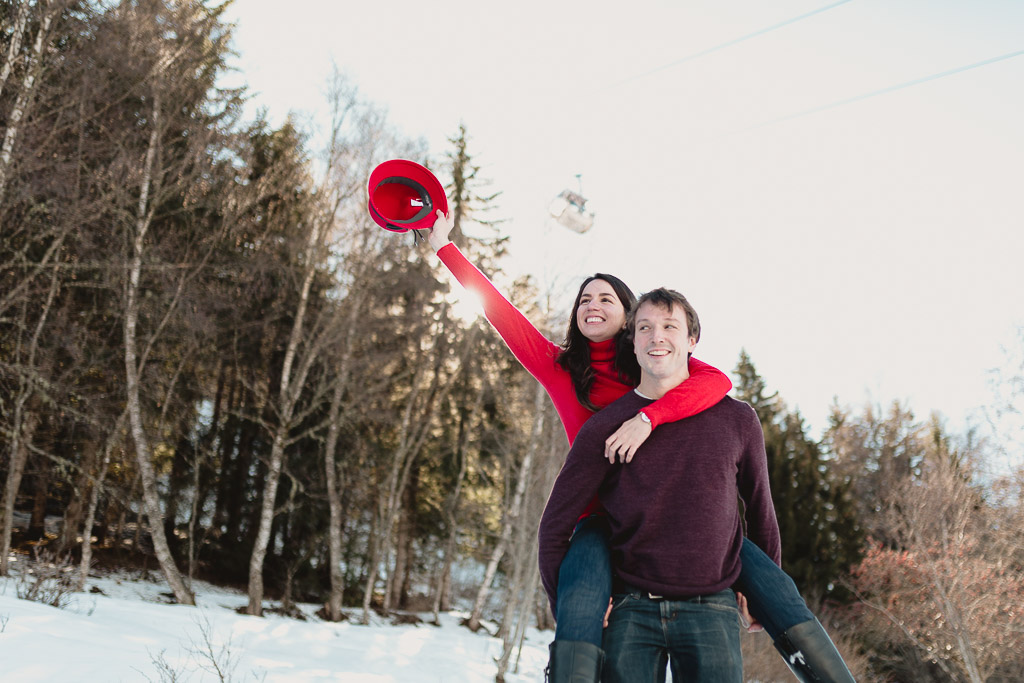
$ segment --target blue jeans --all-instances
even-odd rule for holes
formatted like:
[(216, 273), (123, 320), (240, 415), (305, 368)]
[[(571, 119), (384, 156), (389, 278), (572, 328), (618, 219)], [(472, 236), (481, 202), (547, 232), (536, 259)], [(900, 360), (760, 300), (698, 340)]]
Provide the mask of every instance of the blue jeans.
[[(567, 554), (560, 566), (556, 608), (556, 640), (588, 642), (600, 647), (602, 643), (603, 619), (611, 592), (612, 573), (608, 543), (610, 532), (605, 516), (593, 515), (579, 522), (573, 534)], [(740, 553), (742, 569), (735, 587), (747, 597), (750, 612), (762, 625), (773, 641), (791, 627), (814, 618), (792, 579), (753, 542), (744, 537)]]
[(602, 647), (603, 619), (611, 593), (611, 567), (609, 545), (610, 532), (606, 518), (599, 515), (592, 515), (580, 521), (575, 528), (567, 553), (560, 566), (557, 590), (555, 614), (556, 624), (555, 639), (565, 641), (584, 641)]
[(629, 593), (615, 595), (613, 608), (604, 640), (606, 656), (602, 679), (606, 683), (665, 682), (666, 663), (671, 665), (673, 681), (691, 681), (715, 683), (742, 683), (742, 657), (740, 649), (740, 631), (735, 594), (728, 589), (719, 593), (682, 600), (652, 599), (645, 594)]
[(740, 555), (742, 566), (741, 573), (734, 587), (748, 598), (748, 610), (762, 625), (773, 641), (791, 627), (814, 618), (792, 579), (777, 565), (754, 543), (744, 537)]

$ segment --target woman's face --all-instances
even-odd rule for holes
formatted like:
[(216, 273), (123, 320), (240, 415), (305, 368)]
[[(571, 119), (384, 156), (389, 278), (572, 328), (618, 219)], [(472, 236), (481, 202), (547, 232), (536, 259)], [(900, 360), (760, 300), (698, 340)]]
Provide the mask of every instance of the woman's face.
[(606, 341), (613, 338), (625, 326), (626, 310), (610, 284), (602, 279), (595, 279), (588, 283), (583, 289), (576, 312), (578, 327), (586, 338), (593, 342)]

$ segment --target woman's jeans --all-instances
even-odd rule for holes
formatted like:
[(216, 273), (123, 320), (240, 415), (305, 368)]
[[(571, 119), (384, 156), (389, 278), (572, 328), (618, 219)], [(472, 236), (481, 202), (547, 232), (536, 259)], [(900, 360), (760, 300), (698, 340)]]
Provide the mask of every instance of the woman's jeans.
[(746, 596), (750, 613), (764, 628), (773, 641), (791, 627), (815, 618), (805, 603), (792, 579), (754, 543), (744, 536), (740, 554), (742, 569), (734, 588)]
[[(556, 640), (587, 642), (602, 647), (603, 619), (610, 599), (612, 570), (608, 542), (610, 532), (606, 517), (593, 514), (577, 523), (567, 554), (560, 565), (556, 607)], [(793, 581), (755, 544), (744, 537), (740, 554), (742, 569), (734, 588), (746, 595), (749, 610), (774, 641), (791, 627), (814, 618)]]
[(609, 548), (610, 531), (606, 518), (601, 515), (591, 515), (580, 521), (575, 528), (567, 553), (560, 566), (556, 602), (556, 624), (555, 639), (562, 641), (584, 641), (601, 648), (603, 633), (603, 618), (609, 604), (612, 573)]

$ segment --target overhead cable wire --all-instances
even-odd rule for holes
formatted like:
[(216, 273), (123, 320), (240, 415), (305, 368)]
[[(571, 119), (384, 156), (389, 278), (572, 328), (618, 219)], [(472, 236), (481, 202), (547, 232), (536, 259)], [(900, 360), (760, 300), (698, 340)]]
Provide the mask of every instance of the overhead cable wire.
[(776, 30), (848, 3), (853, 0), (839, 0), (841, 1), (830, 4), (770, 26), (703, 50), (637, 75), (622, 80), (612, 84), (606, 88), (614, 88), (636, 80), (641, 79), (679, 65), (699, 58), (715, 52)]
[(869, 92), (774, 119), (743, 129), (743, 131), (753, 130), (847, 105), (877, 96), (889, 93), (992, 64), (1001, 61), (1024, 55), (1024, 49), (1013, 52), (927, 76)]

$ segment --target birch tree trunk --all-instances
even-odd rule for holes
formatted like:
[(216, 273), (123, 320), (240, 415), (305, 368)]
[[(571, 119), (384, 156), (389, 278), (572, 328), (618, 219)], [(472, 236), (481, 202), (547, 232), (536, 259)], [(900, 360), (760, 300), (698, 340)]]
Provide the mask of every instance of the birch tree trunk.
[[(503, 640), (503, 651), (497, 661), (496, 683), (503, 683), (508, 672), (509, 666), (513, 652), (520, 652), (525, 634), (526, 624), (537, 594), (539, 583), (539, 569), (536, 548), (527, 562), (530, 568), (523, 568), (525, 572), (525, 579), (521, 583), (520, 597), (517, 601), (509, 600), (509, 606), (518, 605), (518, 612), (515, 616), (516, 626), (514, 632), (506, 629)], [(512, 609), (506, 609), (506, 619), (512, 618)], [(518, 668), (518, 653), (513, 671)]]
[(463, 484), (468, 464), (466, 449), (473, 419), (482, 406), (484, 395), (484, 386), (482, 382), (477, 391), (473, 406), (460, 426), (461, 433), (457, 436), (454, 450), (459, 466), (454, 488), (446, 506), (445, 516), (449, 527), (449, 532), (442, 556), (442, 564), (432, 610), (432, 620), (435, 625), (440, 625), (439, 617), (440, 611), (449, 609), (449, 595), (451, 587), (451, 568), (457, 545), (458, 523), (458, 509)]
[(338, 363), (338, 373), (335, 378), (328, 415), (328, 430), (324, 453), (324, 463), (329, 512), (328, 544), (330, 568), (330, 593), (326, 607), (329, 621), (341, 621), (344, 589), (344, 576), (341, 569), (343, 554), (343, 492), (339, 486), (338, 467), (336, 460), (336, 452), (342, 424), (342, 400), (349, 385), (354, 347), (354, 337), (357, 330), (357, 322), (364, 309), (366, 299), (365, 290), (357, 290), (350, 293), (347, 300), (352, 304), (343, 324), (345, 332), (341, 343), (342, 355)]
[(160, 142), (161, 100), (159, 89), (155, 87), (153, 95), (152, 127), (140, 185), (140, 195), (136, 215), (133, 245), (125, 294), (124, 333), (127, 405), (131, 432), (142, 484), (144, 505), (156, 556), (161, 568), (178, 603), (194, 605), (194, 596), (184, 580), (175, 563), (166, 538), (150, 447), (143, 423), (140, 395), (140, 361), (138, 355), (137, 327), (139, 314), (140, 281), (146, 234), (151, 224), (153, 210), (149, 203), (153, 180), (154, 165)]
[(3, 521), (0, 540), (0, 576), (7, 576), (9, 569), (9, 558), (13, 528), (13, 516), (16, 496), (19, 489), (28, 455), (29, 447), (39, 420), (38, 414), (33, 410), (27, 410), (26, 405), (36, 390), (36, 358), (39, 345), (39, 340), (60, 285), (58, 270), (54, 268), (48, 293), (28, 346), (12, 414), (10, 448), (10, 462), (7, 481), (4, 489), (2, 509)]
[(92, 531), (95, 521), (96, 512), (98, 505), (100, 491), (103, 485), (110, 461), (110, 448), (105, 448), (99, 470), (94, 479), (90, 493), (85, 520), (83, 524), (83, 536), (81, 556), (77, 586), (78, 591), (84, 591), (92, 560)]
[(546, 393), (542, 385), (538, 383), (535, 390), (534, 403), (534, 422), (531, 432), (531, 437), (527, 452), (520, 467), (519, 476), (509, 511), (504, 520), (501, 535), (493, 551), (482, 582), (476, 596), (471, 614), (465, 624), (473, 633), (479, 630), (483, 611), (495, 576), (501, 560), (508, 548), (521, 513), (526, 490), (532, 474), (533, 466), (539, 446), (539, 441), (544, 428), (544, 404)]
[[(112, 450), (124, 427), (127, 416), (127, 411), (122, 411), (116, 422), (114, 427), (108, 435), (104, 445), (100, 468), (93, 481), (86, 512), (82, 535), (82, 553), (79, 571), (78, 590), (84, 592), (92, 557), (92, 530), (95, 523), (96, 513), (98, 506), (100, 491), (103, 485), (109, 465)], [(117, 537), (120, 543), (120, 532)]]
[(31, 440), (38, 422), (38, 418), (34, 411), (22, 414), (22, 407), (15, 407), (15, 419), (19, 424), (18, 429), (13, 433), (11, 443), (11, 458), (3, 500), (3, 536), (0, 540), (0, 576), (7, 576), (9, 571), (9, 559), (13, 529), (13, 522), (14, 504), (23, 475), (24, 469), (28, 454), (28, 444)]
[(21, 44), (25, 31), (28, 17), (29, 3), (27, 0), (22, 0), (19, 5), (18, 12), (13, 25), (8, 50), (4, 64), (0, 69), (0, 95), (2, 95), (4, 87), (11, 73), (18, 58), (18, 54), (21, 48)]
[[(283, 362), (277, 403), (278, 421), (274, 430), (270, 459), (267, 464), (267, 471), (257, 533), (249, 564), (248, 601), (247, 613), (256, 616), (262, 615), (262, 603), (264, 594), (263, 567), (269, 543), (275, 510), (275, 503), (285, 451), (287, 438), (304, 377), (292, 378), (292, 372), (302, 335), (309, 302), (310, 293), (318, 262), (316, 258), (325, 229), (322, 225), (315, 224), (311, 227), (305, 251), (305, 270), (295, 311), (295, 315)], [(310, 360), (308, 354), (313, 354), (313, 350), (309, 350), (305, 364), (308, 369)]]
[[(433, 419), (436, 405), (442, 402), (452, 388), (452, 382), (442, 383), (442, 354), (435, 352), (437, 360), (429, 387), (426, 393), (425, 408), (418, 404), (423, 356), (418, 356), (416, 375), (413, 380), (413, 387), (407, 400), (399, 430), (399, 445), (394, 454), (388, 481), (389, 491), (384, 507), (378, 549), (371, 557), (365, 590), (361, 624), (368, 624), (370, 601), (377, 578), (381, 557), (390, 555), (390, 540), (399, 508), (399, 502), (408, 480), (410, 470), (428, 435)], [(457, 374), (463, 366), (475, 340), (474, 330), (465, 337), (457, 365), (451, 375)], [(416, 414), (417, 418), (414, 423), (412, 419), (415, 408), (420, 408)]]
[[(0, 148), (0, 202), (2, 202), (10, 170), (14, 147), (22, 120), (28, 112), (34, 94), (36, 81), (42, 69), (43, 61), (42, 57), (43, 49), (48, 41), (52, 21), (62, 9), (55, 0), (45, 0), (45, 6), (42, 10), (40, 22), (22, 85), (8, 118), (3, 144)], [(5, 64), (3, 76), (6, 81), (11, 63), (11, 56)], [(18, 19), (22, 22), (21, 31), (24, 31), (24, 18), (21, 14), (25, 7), (21, 7)], [(15, 27), (18, 43), (22, 38)]]

